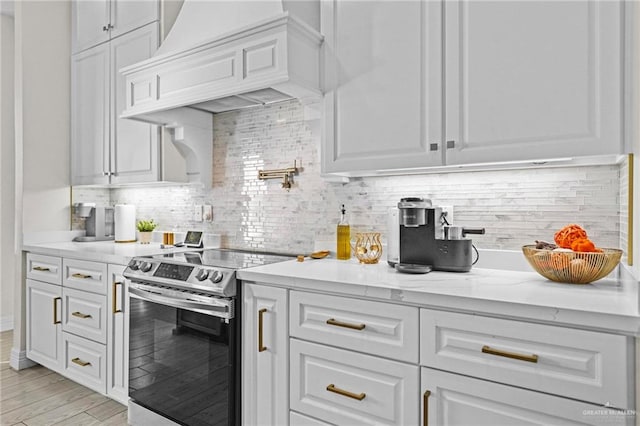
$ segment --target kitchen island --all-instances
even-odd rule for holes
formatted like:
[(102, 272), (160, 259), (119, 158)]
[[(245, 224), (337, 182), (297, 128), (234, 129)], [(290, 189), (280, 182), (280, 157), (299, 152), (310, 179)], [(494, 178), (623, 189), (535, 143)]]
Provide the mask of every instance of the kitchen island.
[(535, 273), (477, 268), (468, 273), (431, 272), (425, 275), (400, 274), (385, 263), (369, 265), (331, 259), (284, 262), (242, 270), (237, 273), (243, 284), (243, 418), (248, 424), (259, 419), (267, 424), (426, 424), (445, 425), (500, 424), (636, 424), (638, 351), (636, 341), (640, 333), (638, 282), (621, 266), (607, 278), (585, 286), (554, 283)]

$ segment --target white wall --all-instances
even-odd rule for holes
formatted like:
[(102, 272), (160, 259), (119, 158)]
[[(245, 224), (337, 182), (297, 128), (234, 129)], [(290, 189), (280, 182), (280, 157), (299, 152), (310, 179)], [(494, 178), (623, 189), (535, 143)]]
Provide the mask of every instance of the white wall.
[[(16, 236), (18, 247), (22, 246), (22, 234), (40, 231), (64, 231), (70, 228), (70, 63), (71, 11), (70, 1), (18, 1), (15, 5), (15, 76), (16, 192), (23, 195), (16, 198), (16, 228), (23, 231)], [(23, 285), (19, 284), (14, 293), (14, 339), (10, 363), (13, 368), (20, 369), (30, 365), (30, 361), (26, 359), (25, 316), (25, 293)], [(18, 263), (16, 282), (23, 283), (22, 263)]]
[(14, 96), (14, 21), (12, 16), (0, 15), (0, 268), (1, 272), (0, 277), (0, 332), (13, 328), (13, 290), (16, 285), (16, 275), (15, 270), (16, 258), (15, 235), (15, 181), (14, 177), (15, 169)]
[(22, 105), (23, 182), (23, 232), (70, 230), (70, 153), (69, 149), (70, 129), (70, 47), (71, 12), (69, 1), (22, 1), (16, 11), (16, 36), (21, 38), (21, 47), (16, 53), (16, 60), (21, 61), (22, 73), (21, 99)]

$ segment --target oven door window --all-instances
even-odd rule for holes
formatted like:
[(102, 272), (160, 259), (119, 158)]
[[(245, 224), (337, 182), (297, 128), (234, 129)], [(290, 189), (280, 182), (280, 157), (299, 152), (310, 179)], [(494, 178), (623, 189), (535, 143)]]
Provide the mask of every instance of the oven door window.
[(232, 424), (233, 410), (234, 380), (235, 374), (234, 367), (233, 335), (234, 319), (227, 323), (217, 317), (167, 306), (130, 297), (129, 376), (129, 397), (137, 403), (179, 423), (205, 425), (223, 425)]

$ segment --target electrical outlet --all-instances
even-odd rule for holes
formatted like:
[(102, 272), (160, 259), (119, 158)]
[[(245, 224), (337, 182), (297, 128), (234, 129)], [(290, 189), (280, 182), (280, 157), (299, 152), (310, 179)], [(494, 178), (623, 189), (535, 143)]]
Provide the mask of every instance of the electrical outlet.
[(439, 206), (442, 210), (442, 212), (445, 216), (446, 221), (450, 224), (454, 224), (454, 210), (453, 206), (447, 205), (445, 206)]
[(196, 222), (202, 222), (203, 218), (203, 210), (202, 205), (194, 205), (193, 215), (192, 220)]
[(203, 207), (203, 211), (202, 216), (204, 221), (208, 222), (212, 222), (213, 218), (212, 205), (204, 205)]

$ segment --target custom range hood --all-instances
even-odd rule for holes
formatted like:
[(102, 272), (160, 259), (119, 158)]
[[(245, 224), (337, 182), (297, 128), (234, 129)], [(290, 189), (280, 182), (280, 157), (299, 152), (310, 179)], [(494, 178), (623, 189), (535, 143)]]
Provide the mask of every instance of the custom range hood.
[(189, 179), (210, 186), (213, 142), (212, 113), (222, 112), (296, 98), (304, 102), (315, 102), (321, 98), (320, 79), (320, 49), (323, 39), (318, 30), (320, 26), (319, 0), (186, 0), (169, 34), (153, 57), (120, 70), (126, 79), (126, 108), (120, 117), (139, 120), (164, 126), (172, 130), (173, 141), (186, 159)]

